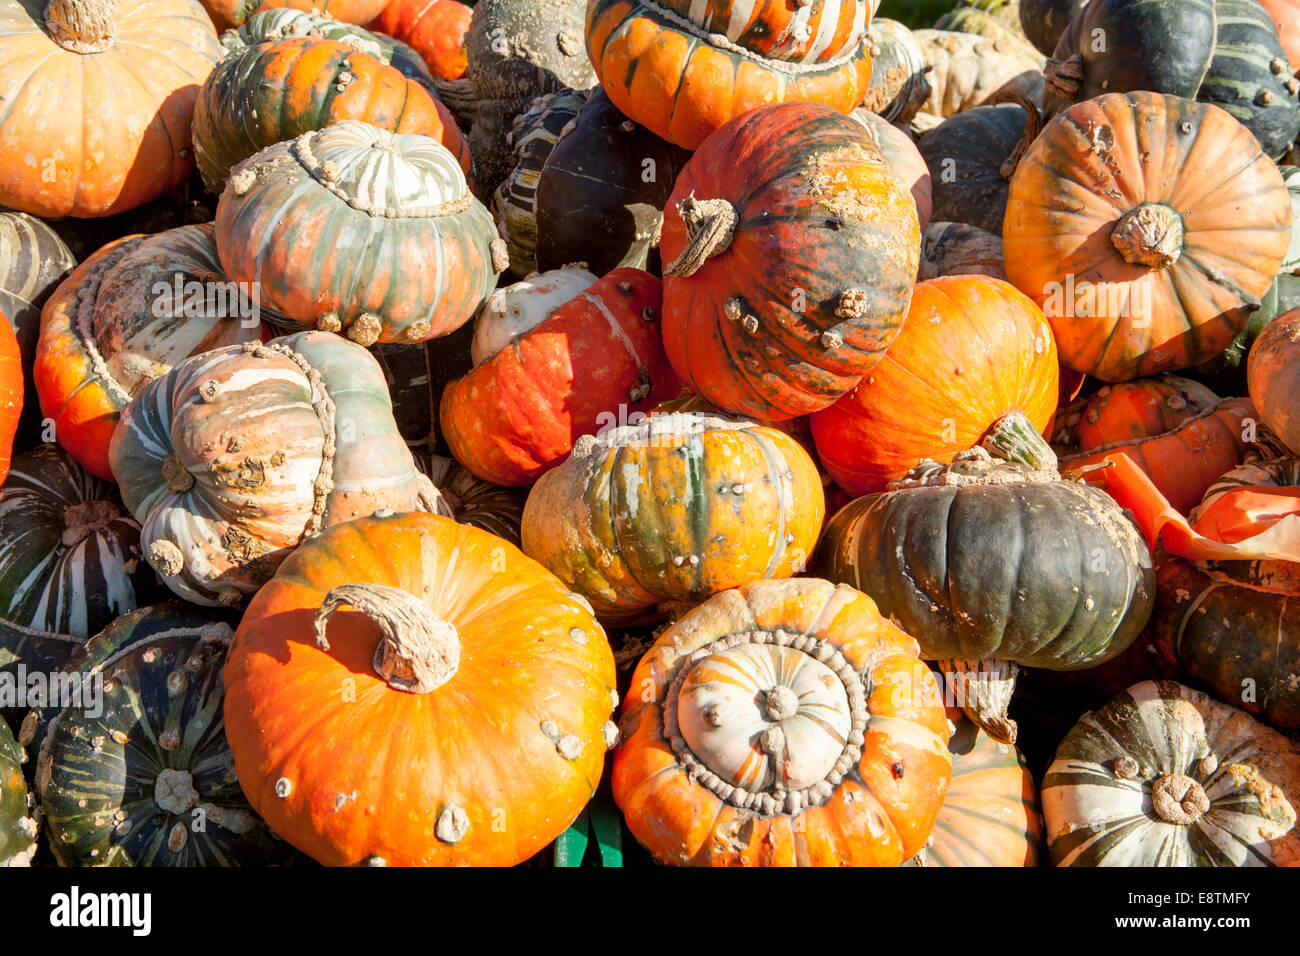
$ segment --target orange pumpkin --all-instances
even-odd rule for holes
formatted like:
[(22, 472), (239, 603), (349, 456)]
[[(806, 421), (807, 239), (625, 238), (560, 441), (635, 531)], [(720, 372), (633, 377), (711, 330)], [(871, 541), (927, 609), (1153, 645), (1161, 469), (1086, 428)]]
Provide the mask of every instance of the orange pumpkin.
[(465, 74), (468, 62), (465, 40), (473, 10), (457, 0), (390, 0), (370, 27), (406, 43), (420, 55), (434, 76), (444, 80), (456, 80)]
[(24, 378), (22, 372), (20, 351), (16, 335), (7, 317), (0, 313), (0, 486), (8, 476), (13, 449), (13, 444), (23, 406)]
[(1300, 344), (1300, 309), (1292, 309), (1279, 316), (1267, 326), (1253, 344), (1248, 357), (1247, 374), (1249, 393), (1262, 421), (1294, 455), (1300, 454)]
[(1110, 93), (1073, 105), (1052, 119), (1031, 145), (1012, 176), (1003, 229), (1007, 278), (1043, 308), (1051, 323), (1063, 364), (1110, 383), (1193, 366), (1222, 352), (1240, 332), (1277, 275), (1290, 243), (1291, 205), (1281, 173), (1247, 129), (1219, 107), (1150, 92)]
[(617, 700), (613, 658), (605, 636), (588, 609), (553, 576), (501, 538), (432, 514), (398, 514), (341, 524), (298, 548), (250, 604), (232, 643), (225, 670), (225, 727), (241, 787), (250, 804), (279, 836), (324, 865), (515, 865), (542, 849), (573, 821), (599, 783), (605, 755), (618, 733), (608, 717)]
[(897, 866), (921, 849), (935, 824), (952, 773), (947, 723), (931, 671), (918, 660), (916, 641), (880, 616), (870, 598), (854, 589), (811, 578), (759, 581), (714, 596), (668, 628), (639, 663), (624, 701), (621, 723), (623, 742), (614, 758), (613, 794), (633, 835), (660, 863), (705, 866)]
[(1048, 431), (1059, 395), (1057, 353), (1049, 325), (1037, 306), (1008, 283), (988, 276), (960, 275), (917, 282), (903, 329), (883, 358), (848, 394), (810, 420), (822, 464), (839, 485), (855, 496), (881, 491), (923, 459), (949, 463), (955, 454), (976, 444), (994, 423), (1011, 412), (1022, 411), (1037, 430)]

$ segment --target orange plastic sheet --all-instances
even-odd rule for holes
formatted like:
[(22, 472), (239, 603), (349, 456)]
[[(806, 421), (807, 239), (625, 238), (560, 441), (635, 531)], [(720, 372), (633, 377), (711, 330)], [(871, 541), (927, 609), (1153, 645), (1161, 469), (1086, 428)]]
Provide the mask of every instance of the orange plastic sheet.
[(1125, 456), (1108, 456), (1111, 466), (1094, 474), (1118, 503), (1132, 513), (1152, 548), (1160, 540), (1168, 553), (1194, 560), (1276, 560), (1300, 562), (1300, 488), (1263, 486), (1235, 488), (1222, 494), (1199, 516), (1195, 526), (1170, 505), (1143, 471)]

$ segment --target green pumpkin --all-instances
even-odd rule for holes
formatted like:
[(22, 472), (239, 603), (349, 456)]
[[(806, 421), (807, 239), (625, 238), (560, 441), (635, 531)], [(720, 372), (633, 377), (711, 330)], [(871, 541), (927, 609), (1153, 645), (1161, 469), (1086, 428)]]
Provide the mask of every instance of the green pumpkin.
[(35, 784), (50, 844), (58, 863), (67, 866), (214, 866), (261, 865), (286, 861), (292, 851), (255, 815), (242, 795), (224, 733), (222, 669), (232, 632), (228, 623), (173, 604), (128, 618), (98, 636), (86, 652), (81, 674), (103, 679), (102, 706), (69, 706), (52, 715), (40, 744)]
[(931, 174), (932, 221), (961, 223), (977, 227), (995, 235), (1001, 236), (1009, 190), (1010, 167), (1006, 164), (1026, 134), (1027, 122), (1031, 139), (1040, 127), (1037, 115), (1030, 117), (1022, 106), (1014, 103), (978, 107), (954, 115), (920, 137), (918, 148)]
[(1018, 17), (1024, 34), (1041, 53), (1050, 56), (1056, 48), (1061, 35), (1075, 15), (1087, 4), (1089, 0), (1019, 0)]
[(37, 825), (30, 815), (28, 790), (22, 772), (23, 752), (10, 733), (5, 723), (0, 720), (0, 868), (29, 866), (36, 849)]

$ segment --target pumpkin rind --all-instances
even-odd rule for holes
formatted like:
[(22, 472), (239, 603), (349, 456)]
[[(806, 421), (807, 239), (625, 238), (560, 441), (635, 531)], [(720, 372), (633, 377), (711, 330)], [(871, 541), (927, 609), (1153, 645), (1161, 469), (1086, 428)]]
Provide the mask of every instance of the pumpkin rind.
[(515, 339), (526, 334), (596, 282), (598, 277), (584, 268), (566, 267), (533, 275), (509, 286), (496, 289), (490, 294), (475, 319), (474, 337), (471, 346), (471, 357), (474, 365), (479, 366), (506, 347)]
[(37, 825), (30, 815), (29, 796), (21, 768), (24, 755), (22, 749), (18, 746), (4, 721), (0, 719), (0, 868), (28, 866), (36, 850)]
[(1293, 309), (1279, 316), (1262, 331), (1251, 347), (1247, 365), (1247, 381), (1251, 399), (1262, 421), (1294, 455), (1300, 448), (1300, 411), (1297, 407), (1296, 395), (1300, 395), (1300, 368), (1297, 364), (1296, 336), (1300, 326), (1300, 309)]
[(379, 14), (386, 0), (202, 0), (203, 5), (219, 29), (240, 26), (257, 13), (265, 10), (288, 9), (319, 12), (333, 19), (352, 24), (366, 24)]
[(1009, 189), (1009, 179), (1002, 175), (1002, 166), (1025, 137), (1027, 119), (1025, 110), (1019, 105), (1006, 103), (975, 108), (952, 116), (920, 137), (918, 148), (931, 173), (932, 220), (967, 224), (1001, 236)]
[(19, 344), (12, 326), (4, 315), (0, 314), (5, 320), (0, 323), (0, 485), (7, 476), (22, 412), (24, 387), (22, 361)]
[(908, 124), (931, 94), (923, 50), (910, 30), (898, 21), (877, 17), (872, 19), (864, 41), (872, 60), (872, 74), (869, 86), (862, 100), (862, 107), (899, 126)]
[(1020, 0), (1018, 7), (1018, 17), (1024, 33), (1040, 53), (1049, 56), (1053, 53), (1062, 34), (1076, 13), (1087, 4), (1089, 0)]
[(472, 8), (455, 0), (389, 0), (371, 26), (411, 46), (422, 58), (430, 72), (443, 80), (454, 80), (464, 75), (468, 64), (465, 39), (472, 18)]
[(882, 154), (899, 179), (900, 185), (911, 194), (917, 208), (920, 229), (923, 235), (929, 225), (932, 208), (931, 186), (932, 179), (926, 163), (910, 136), (904, 131), (873, 112), (860, 108), (850, 115), (864, 124), (874, 135)]
[(1035, 94), (1041, 81), (1043, 58), (1028, 42), (1020, 38), (992, 39), (972, 34), (937, 29), (914, 31), (914, 35), (932, 69), (927, 78), (931, 88), (930, 96), (921, 107), (921, 112), (940, 117), (949, 117), (973, 108), (991, 104), (999, 91), (1010, 88), (1027, 95)]

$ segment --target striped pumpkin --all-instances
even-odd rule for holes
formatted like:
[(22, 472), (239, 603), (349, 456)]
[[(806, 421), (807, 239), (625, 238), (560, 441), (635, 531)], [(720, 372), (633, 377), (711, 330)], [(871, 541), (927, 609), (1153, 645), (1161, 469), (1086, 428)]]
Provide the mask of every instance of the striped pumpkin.
[(507, 264), (505, 250), (487, 210), (472, 196), (453, 155), (429, 137), (394, 133), (360, 121), (345, 121), (265, 149), (237, 167), (216, 211), (216, 240), (222, 266), (234, 280), (259, 284), (261, 297), (269, 307), (305, 326), (343, 333), (358, 344), (422, 342), (455, 331), (475, 313)]
[(827, 105), (848, 114), (866, 96), (872, 64), (864, 46), (858, 42), (831, 59), (786, 63), (747, 51), (649, 0), (592, 0), (587, 9), (586, 46), (601, 84), (618, 110), (660, 137), (687, 149), (697, 149), (707, 136), (734, 118), (763, 105), (791, 101), (810, 101)]
[(537, 274), (506, 287), (496, 289), (490, 294), (476, 317), (474, 335), (470, 350), (473, 364), (479, 366), (550, 317), (562, 306), (583, 292), (597, 281), (597, 276), (583, 268), (571, 266)]
[(695, 413), (669, 413), (579, 440), (568, 460), (540, 477), (529, 495), (522, 527), (522, 548), (588, 600), (603, 623), (625, 625), (655, 619), (662, 604), (692, 605), (718, 592), (756, 579), (785, 577), (802, 570), (821, 529), (824, 501), (820, 477), (811, 458), (795, 440), (776, 429)]
[(904, 126), (909, 123), (929, 97), (930, 90), (924, 53), (911, 31), (897, 21), (878, 17), (871, 20), (864, 43), (872, 60), (872, 73), (869, 85), (862, 101), (862, 107), (880, 116), (888, 122)]
[(427, 453), (415, 452), (416, 466), (430, 478), (439, 491), (439, 513), (460, 523), (483, 529), (519, 547), (523, 512), (528, 492), (515, 488), (506, 488), (480, 480), (452, 458)]
[(1062, 742), (1044, 778), (1041, 791), (1046, 836), (1052, 859), (1059, 866), (1300, 866), (1300, 838), (1294, 806), (1300, 802), (1300, 753), (1292, 742), (1242, 712), (1175, 682), (1150, 681), (1136, 684), (1104, 706), (1083, 716)]
[(123, 411), (108, 454), (126, 504), (141, 522), (145, 557), (177, 594), (200, 605), (237, 604), (268, 580), (284, 557), (306, 537), (330, 526), (386, 508), (403, 511), (436, 507), (436, 493), (428, 479), (419, 474), (394, 422), (388, 393), (379, 364), (363, 349), (331, 333), (311, 331), (259, 343), (229, 346), (193, 357), (144, 387)]
[(261, 305), (256, 296), (229, 283), (219, 263), (212, 224), (184, 226), (149, 236), (129, 236), (107, 245), (87, 259), (58, 288), (45, 307), (33, 372), (43, 415), (53, 422), (55, 438), (93, 475), (111, 481), (107, 449), (121, 410), (143, 386), (191, 355), (227, 345), (262, 339)]
[(51, 709), (45, 731), (37, 741), (36, 788), (51, 849), (61, 866), (214, 866), (263, 865), (284, 860), (292, 853), (251, 810), (241, 793), (224, 730), (222, 669), (233, 632), (229, 622), (173, 601), (122, 617), (90, 641), (67, 666), (85, 681), (102, 682), (102, 706), (89, 707), (73, 702)]
[(721, 35), (729, 42), (766, 58), (793, 63), (814, 63), (830, 61), (860, 44), (879, 0), (824, 0), (799, 4), (776, 0), (660, 0), (659, 7), (675, 14), (707, 34)]
[(25, 754), (15, 741), (4, 721), (0, 719), (0, 868), (29, 866), (36, 851), (37, 824), (31, 816), (30, 798), (22, 770)]
[(240, 26), (256, 13), (263, 10), (284, 8), (306, 11), (318, 11), (336, 20), (357, 24), (369, 23), (382, 9), (387, 0), (200, 0), (218, 29)]
[(470, 169), (469, 149), (449, 112), (423, 85), (352, 44), (308, 36), (258, 43), (227, 56), (205, 81), (199, 93), (193, 123), (195, 153), (204, 183), (213, 193), (220, 194), (234, 165), (274, 144), (348, 120), (365, 121), (388, 131), (432, 137), (449, 150), (467, 175)]

